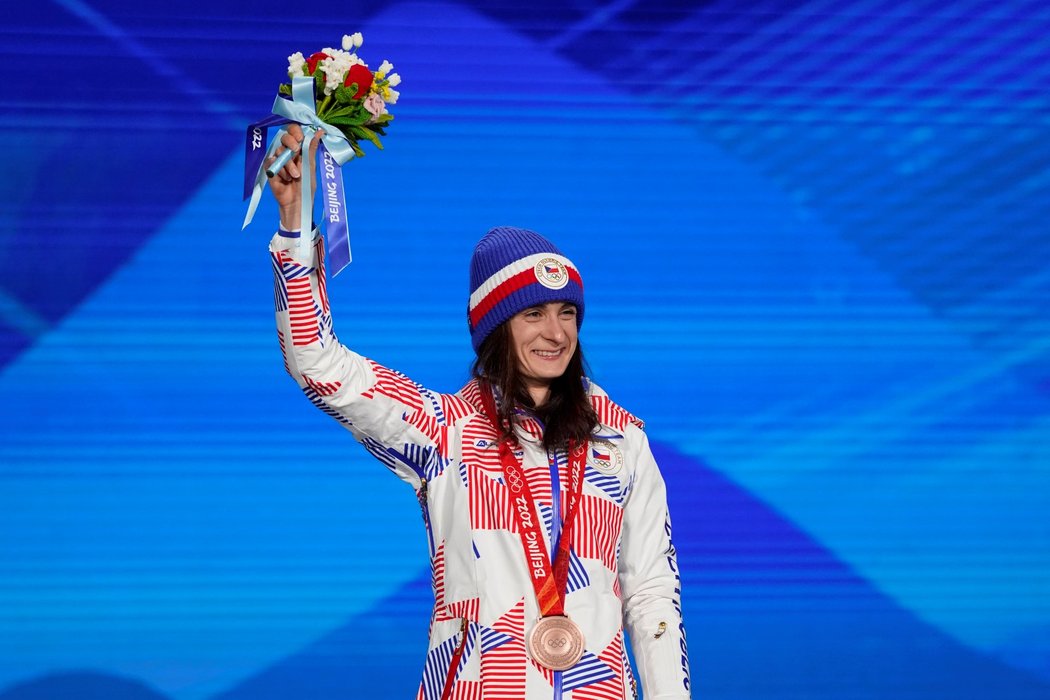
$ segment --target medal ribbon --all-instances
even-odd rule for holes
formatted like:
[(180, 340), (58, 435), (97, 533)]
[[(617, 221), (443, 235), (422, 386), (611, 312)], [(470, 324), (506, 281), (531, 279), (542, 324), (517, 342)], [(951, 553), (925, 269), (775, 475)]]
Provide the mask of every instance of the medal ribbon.
[(534, 499), (522, 468), (522, 461), (514, 455), (515, 440), (503, 436), (491, 388), (484, 384), (481, 391), (485, 412), (500, 435), (499, 454), (504, 480), (511, 493), (512, 508), (517, 524), (532, 582), (542, 616), (563, 615), (571, 545), (571, 538), (582, 495), (586, 446), (569, 442), (569, 484), (565, 519), (553, 565), (544, 545), (542, 526)]

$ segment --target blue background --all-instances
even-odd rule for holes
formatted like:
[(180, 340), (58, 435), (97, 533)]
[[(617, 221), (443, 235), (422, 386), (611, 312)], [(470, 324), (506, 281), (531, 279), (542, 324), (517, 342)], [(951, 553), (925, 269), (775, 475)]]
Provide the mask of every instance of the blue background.
[(4, 26), (6, 140), (0, 239), (0, 698), (232, 699), (412, 697), (422, 664), (430, 597), (423, 530), (413, 494), (306, 401), (282, 370), (273, 324), (268, 244), (276, 213), (267, 202), (248, 231), (240, 232), (244, 126), (266, 114), (291, 52), (309, 53), (363, 30), (362, 56), (374, 67), (389, 58), (405, 80), (386, 148), (345, 167), (355, 262), (328, 287), (343, 342), (437, 390), (455, 391), (466, 378), (472, 351), (463, 321), (471, 245), (493, 224), (530, 226), (555, 239), (582, 270), (589, 298), (583, 336), (597, 381), (646, 423), (670, 488), (696, 696), (715, 699), (1050, 698), (1050, 11), (1044, 2), (712, 2), (354, 3), (316, 8), (277, 2), (185, 3), (43, 0), (7, 9)]

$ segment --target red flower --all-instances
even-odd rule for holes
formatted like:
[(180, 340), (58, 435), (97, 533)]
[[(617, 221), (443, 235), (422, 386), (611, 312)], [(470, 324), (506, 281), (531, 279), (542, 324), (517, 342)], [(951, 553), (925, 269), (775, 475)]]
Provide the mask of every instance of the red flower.
[(357, 83), (358, 89), (353, 99), (359, 99), (368, 92), (373, 82), (373, 75), (364, 65), (356, 64), (351, 66), (344, 81), (344, 86), (348, 87), (353, 83)]
[(306, 62), (308, 69), (308, 75), (314, 75), (318, 62), (332, 57), (323, 52), (317, 52), (309, 57)]

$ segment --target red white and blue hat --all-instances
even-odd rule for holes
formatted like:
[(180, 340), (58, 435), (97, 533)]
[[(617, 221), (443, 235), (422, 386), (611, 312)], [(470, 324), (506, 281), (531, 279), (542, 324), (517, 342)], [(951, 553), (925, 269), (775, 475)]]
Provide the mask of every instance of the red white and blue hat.
[(583, 285), (579, 272), (570, 260), (550, 241), (534, 231), (512, 227), (497, 227), (490, 230), (478, 243), (472, 255), (470, 266), (470, 295), (468, 305), (468, 323), (475, 352), (493, 330), (519, 312), (536, 305), (561, 301), (573, 303), (577, 308), (577, 327), (582, 324), (584, 310)]

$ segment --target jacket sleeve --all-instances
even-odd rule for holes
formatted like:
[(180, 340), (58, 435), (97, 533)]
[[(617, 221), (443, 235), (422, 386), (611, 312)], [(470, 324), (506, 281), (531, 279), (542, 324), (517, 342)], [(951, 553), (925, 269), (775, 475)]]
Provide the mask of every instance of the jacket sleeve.
[(298, 258), (298, 239), (279, 233), (271, 240), (270, 247), (274, 278), (274, 299), (278, 339), (287, 371), (314, 405), (344, 426), (374, 455), (402, 479), (418, 490), (429, 469), (444, 454), (446, 429), (441, 408), (442, 396), (429, 391), (400, 374), (359, 355), (340, 344), (334, 333), (326, 286), (323, 241), (315, 230), (313, 244), (306, 259)]
[(667, 505), (665, 485), (646, 438), (639, 428), (629, 439), (639, 439), (641, 443), (634, 457), (636, 465), (633, 484), (624, 506), (622, 539), (618, 573), (622, 595), (624, 619), (641, 679), (646, 700), (683, 700), (690, 697), (690, 683), (685, 632), (681, 612), (680, 580)]

